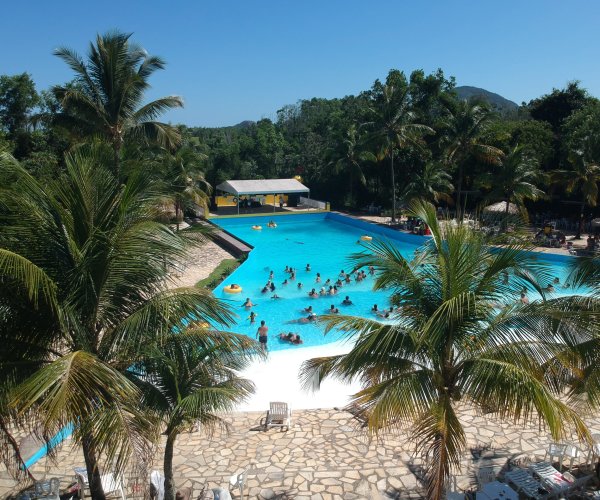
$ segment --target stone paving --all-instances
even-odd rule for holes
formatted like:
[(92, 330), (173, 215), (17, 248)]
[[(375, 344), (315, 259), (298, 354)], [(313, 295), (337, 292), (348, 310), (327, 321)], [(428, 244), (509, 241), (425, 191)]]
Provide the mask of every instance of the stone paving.
[[(197, 495), (200, 485), (211, 487), (227, 487), (231, 473), (248, 468), (246, 499), (292, 498), (300, 500), (411, 498), (425, 498), (419, 481), (420, 461), (413, 456), (414, 447), (405, 433), (387, 437), (385, 441), (369, 440), (355, 418), (346, 411), (330, 410), (305, 410), (294, 412), (292, 427), (288, 431), (275, 429), (264, 431), (259, 424), (265, 413), (237, 413), (225, 418), (230, 426), (229, 432), (217, 432), (211, 436), (198, 432), (180, 435), (176, 446), (174, 462), (177, 487), (192, 485)], [(488, 450), (482, 454), (488, 458), (475, 460), (472, 453), (467, 449), (457, 481), (460, 489), (474, 488), (477, 468), (483, 465), (495, 465), (500, 472), (508, 460), (524, 454), (542, 459), (550, 437), (535, 425), (527, 426), (504, 423), (470, 411), (462, 411), (461, 417), (471, 447)], [(37, 477), (72, 476), (72, 468), (83, 463), (79, 452), (66, 445), (55, 464), (44, 460), (32, 469)], [(6, 494), (14, 485), (0, 471), (0, 494)], [(592, 430), (600, 431), (600, 415), (587, 420)], [(156, 452), (155, 468), (161, 468), (162, 449)]]

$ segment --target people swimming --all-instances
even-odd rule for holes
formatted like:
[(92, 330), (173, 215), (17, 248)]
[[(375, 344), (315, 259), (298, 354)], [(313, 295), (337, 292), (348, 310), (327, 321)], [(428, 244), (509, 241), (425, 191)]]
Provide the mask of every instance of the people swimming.
[(552, 283), (551, 283), (547, 285), (547, 286), (544, 290), (547, 292), (554, 292), (555, 289)]
[(311, 268), (310, 263), (307, 263), (305, 269), (305, 271), (310, 272), (311, 270)]
[(309, 297), (313, 298), (317, 298), (319, 297), (319, 293), (316, 292), (315, 288), (312, 288), (312, 289), (308, 294)]
[(277, 224), (272, 220), (271, 220), (267, 223), (267, 227), (272, 228), (276, 228), (277, 226)]
[(374, 276), (375, 272), (374, 266), (370, 265), (369, 268), (369, 274)]
[(288, 279), (285, 279), (282, 283), (283, 287), (284, 286), (288, 284)]
[(309, 306), (305, 308), (304, 307), (304, 312), (308, 313), (312, 313), (313, 311), (313, 307), (311, 306), (313, 305)]
[(371, 313), (372, 312), (378, 313), (379, 311), (377, 303), (376, 305), (375, 303), (371, 309)]
[(269, 290), (269, 286), (267, 285), (265, 285), (261, 291), (262, 294), (264, 294), (268, 292)]
[(384, 311), (377, 312), (377, 316), (382, 318), (387, 319), (389, 318), (392, 311), (390, 310), (382, 310)]
[(555, 285), (560, 284), (560, 280), (559, 277), (555, 277), (553, 281), (554, 286)]
[(278, 296), (280, 295), (275, 294), (270, 298), (273, 299), (280, 299), (283, 297)]
[(297, 286), (298, 290), (301, 290), (303, 286), (304, 285), (300, 282), (298, 282)]
[(248, 318), (250, 321), (250, 323), (254, 323), (257, 315), (255, 312), (251, 311), (249, 316)]
[(249, 297), (247, 297), (243, 305), (243, 307), (248, 308), (250, 308), (254, 306), (255, 304), (254, 305)]
[(316, 283), (320, 283), (321, 282), (321, 278), (320, 273), (317, 273), (316, 276)]
[(529, 300), (526, 294), (522, 292), (521, 291), (520, 298), (520, 302), (525, 305), (529, 304)]
[(285, 333), (282, 332), (279, 336), (280, 340), (282, 340), (294, 344), (298, 345), (303, 343), (303, 341), (300, 336), (299, 334), (291, 332)]
[(339, 309), (335, 307), (334, 303), (333, 305), (332, 303), (328, 312), (331, 314), (337, 314), (339, 313)]
[(352, 305), (352, 301), (350, 300), (349, 296), (346, 296), (344, 300), (342, 302), (343, 305)]
[(271, 292), (274, 292), (276, 288), (273, 282), (271, 282), (270, 287), (269, 286)]
[(317, 315), (314, 313), (309, 313), (308, 316), (293, 320), (288, 321), (287, 324), (305, 324), (313, 322), (317, 319)]

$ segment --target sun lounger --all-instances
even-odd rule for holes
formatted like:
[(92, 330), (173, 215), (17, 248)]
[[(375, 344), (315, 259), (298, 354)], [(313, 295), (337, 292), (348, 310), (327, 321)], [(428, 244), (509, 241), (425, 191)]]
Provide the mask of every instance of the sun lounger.
[(291, 410), (286, 402), (271, 402), (269, 411), (267, 413), (265, 421), (265, 429), (272, 427), (286, 427), (287, 430), (289, 430), (291, 423)]
[(527, 472), (521, 469), (515, 469), (505, 474), (505, 478), (508, 483), (512, 484), (516, 487), (517, 491), (530, 498), (539, 499), (543, 499), (548, 497), (548, 494), (545, 490), (540, 482), (536, 480)]
[(548, 462), (540, 462), (536, 463), (529, 464), (529, 469), (533, 474), (533, 475), (538, 477), (546, 489), (552, 494), (563, 493), (569, 491), (572, 485), (572, 481), (567, 480), (561, 473)]

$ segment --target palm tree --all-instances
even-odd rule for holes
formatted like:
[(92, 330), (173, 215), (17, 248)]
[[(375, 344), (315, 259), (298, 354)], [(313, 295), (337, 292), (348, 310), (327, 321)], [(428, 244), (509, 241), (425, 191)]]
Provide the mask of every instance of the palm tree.
[(553, 176), (556, 182), (564, 185), (566, 192), (569, 193), (578, 192), (581, 196), (581, 202), (580, 219), (575, 239), (579, 239), (583, 231), (584, 221), (584, 212), (585, 206), (596, 207), (598, 198), (598, 182), (600, 182), (600, 165), (586, 161), (581, 153), (575, 152), (569, 156), (569, 161), (572, 167), (570, 170), (560, 170), (553, 172)]
[[(516, 298), (524, 285), (544, 295), (539, 281), (552, 278), (544, 266), (530, 257), (521, 243), (490, 249), (483, 235), (470, 229), (466, 224), (439, 226), (433, 205), (417, 201), (411, 206), (412, 212), (431, 227), (432, 240), (411, 263), (397, 249), (387, 242), (374, 242), (367, 247), (369, 251), (354, 256), (355, 268), (373, 264), (378, 273), (374, 288), (392, 291), (392, 302), (400, 308), (390, 324), (349, 316), (327, 316), (322, 319), (327, 331), (336, 328), (355, 340), (350, 353), (309, 360), (301, 367), (305, 385), (319, 384), (327, 377), (362, 381), (363, 388), (353, 396), (349, 407), (363, 415), (371, 432), (410, 425), (417, 447), (426, 462), (428, 499), (444, 498), (446, 484), (453, 468), (459, 467), (461, 456), (466, 446), (465, 434), (456, 412), (456, 405), (465, 403), (484, 408), (500, 417), (526, 421), (537, 413), (555, 438), (561, 437), (572, 424), (582, 438), (588, 433), (579, 415), (561, 401), (560, 387), (552, 383), (553, 374), (544, 372), (544, 363), (554, 358), (566, 342), (559, 341), (589, 331), (591, 327), (580, 314), (587, 302), (583, 299), (559, 299), (521, 304)], [(507, 282), (505, 272), (512, 276)]]
[(179, 230), (180, 214), (183, 215), (185, 209), (195, 205), (200, 206), (206, 210), (208, 207), (209, 197), (211, 190), (210, 184), (204, 179), (204, 175), (199, 169), (199, 161), (206, 158), (205, 155), (200, 156), (193, 151), (190, 147), (182, 147), (174, 154), (165, 153), (164, 166), (164, 170), (161, 176), (164, 179), (166, 194), (172, 202), (174, 207), (177, 230)]
[(355, 124), (352, 124), (346, 132), (343, 140), (341, 141), (339, 150), (334, 153), (336, 159), (332, 162), (337, 173), (343, 172), (348, 174), (349, 190), (349, 197), (351, 205), (354, 199), (353, 193), (355, 177), (356, 177), (362, 186), (366, 185), (366, 179), (360, 163), (368, 162), (375, 162), (376, 158), (374, 154), (369, 151), (361, 150), (361, 139), (358, 128)]
[(417, 145), (425, 133), (434, 133), (433, 129), (425, 125), (414, 123), (415, 115), (410, 108), (410, 88), (406, 82), (396, 84), (390, 81), (386, 84), (378, 86), (378, 90), (375, 94), (369, 109), (373, 117), (373, 121), (367, 124), (375, 128), (371, 138), (380, 143), (381, 151), (384, 157), (389, 157), (390, 163), (392, 198), (392, 221), (396, 221), (396, 185), (394, 163), (395, 148), (405, 148), (410, 145)]
[(536, 200), (545, 195), (535, 184), (541, 179), (541, 173), (539, 169), (539, 162), (522, 146), (517, 145), (503, 157), (499, 165), (495, 166), (482, 180), (483, 185), (491, 189), (488, 198), (494, 201), (500, 200), (506, 202), (505, 225), (508, 221), (510, 203), (515, 204), (526, 215), (526, 210), (524, 204), (525, 200)]
[(434, 162), (428, 162), (424, 165), (421, 173), (411, 175), (409, 182), (403, 191), (402, 196), (405, 202), (409, 202), (414, 199), (420, 198), (430, 202), (438, 202), (442, 200), (450, 204), (453, 200), (450, 194), (454, 189), (451, 182), (451, 176), (441, 164)]
[(456, 100), (450, 102), (446, 107), (447, 116), (441, 121), (443, 137), (442, 142), (446, 144), (445, 158), (449, 165), (458, 165), (458, 176), (456, 184), (456, 204), (457, 210), (461, 210), (461, 201), (464, 177), (465, 162), (471, 157), (490, 164), (496, 164), (502, 156), (502, 150), (482, 142), (482, 136), (488, 124), (494, 116), (488, 106), (476, 100)]
[[(11, 395), (11, 405), (21, 418), (35, 419), (46, 434), (52, 434), (57, 428), (76, 423), (75, 440), (82, 446), (93, 498), (103, 499), (99, 468), (101, 456), (106, 458), (106, 464), (120, 472), (131, 455), (143, 462), (149, 449), (151, 423), (138, 410), (139, 392), (124, 373), (139, 360), (142, 346), (165, 337), (189, 314), (223, 324), (231, 322), (231, 314), (210, 293), (196, 288), (167, 289), (169, 275), (163, 259), (182, 264), (189, 248), (186, 240), (155, 220), (161, 193), (145, 175), (131, 175), (123, 186), (106, 166), (98, 162), (93, 151), (81, 150), (66, 157), (66, 174), (49, 185), (37, 181), (13, 159), (5, 155), (0, 160), (0, 213), (3, 229), (0, 235), (0, 278), (6, 287), (0, 295), (0, 332), (12, 328), (11, 335), (5, 335), (3, 372), (14, 365), (37, 368)], [(28, 343), (37, 350), (34, 358), (23, 352)], [(25, 317), (24, 310), (30, 310), (30, 320), (14, 321)]]
[(154, 120), (159, 116), (170, 109), (183, 106), (183, 100), (177, 96), (163, 97), (144, 104), (143, 100), (145, 91), (150, 87), (148, 79), (156, 70), (163, 69), (165, 65), (163, 60), (155, 56), (149, 56), (143, 48), (129, 41), (131, 34), (112, 32), (96, 37), (96, 44), (90, 43), (87, 63), (73, 50), (64, 47), (56, 50), (55, 54), (68, 64), (75, 74), (74, 84), (53, 87), (53, 92), (65, 110), (63, 121), (71, 128), (83, 132), (87, 135), (98, 135), (106, 139), (112, 146), (114, 158), (114, 171), (118, 178), (120, 174), (121, 151), (124, 141), (130, 139), (155, 140), (162, 146), (171, 147), (179, 143), (180, 135), (178, 129), (169, 125)]
[(165, 500), (175, 500), (172, 459), (177, 436), (197, 423), (210, 431), (217, 425), (227, 425), (217, 413), (229, 411), (254, 391), (253, 383), (237, 374), (246, 367), (249, 361), (262, 354), (256, 343), (245, 335), (227, 334), (205, 330), (200, 326), (187, 331), (169, 336), (166, 340), (150, 348), (146, 353), (135, 380), (143, 396), (143, 404), (148, 410), (165, 428), (166, 441), (164, 453)]

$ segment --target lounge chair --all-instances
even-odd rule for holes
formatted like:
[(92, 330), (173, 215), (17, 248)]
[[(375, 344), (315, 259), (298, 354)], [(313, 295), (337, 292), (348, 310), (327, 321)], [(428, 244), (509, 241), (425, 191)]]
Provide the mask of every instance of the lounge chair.
[(548, 462), (537, 462), (529, 465), (529, 469), (533, 475), (538, 477), (545, 488), (553, 495), (561, 493), (565, 493), (571, 489), (572, 481), (567, 480), (561, 473)]
[(291, 426), (291, 410), (286, 402), (271, 402), (269, 411), (267, 413), (264, 426), (266, 430), (272, 427), (286, 427), (287, 431)]
[(505, 474), (505, 478), (508, 483), (514, 485), (517, 491), (530, 498), (539, 499), (543, 499), (548, 497), (548, 494), (544, 489), (541, 483), (533, 478), (529, 473), (521, 469), (514, 469)]
[[(122, 500), (126, 500), (123, 486), (121, 481), (115, 478), (115, 476), (111, 473), (100, 475), (102, 487), (106, 496), (119, 496)], [(86, 468), (75, 468), (74, 470), (79, 486), (79, 494), (81, 499), (86, 498), (86, 491), (89, 492), (89, 482)]]

